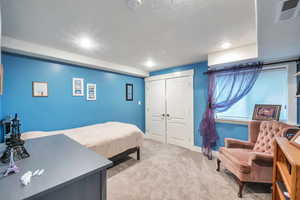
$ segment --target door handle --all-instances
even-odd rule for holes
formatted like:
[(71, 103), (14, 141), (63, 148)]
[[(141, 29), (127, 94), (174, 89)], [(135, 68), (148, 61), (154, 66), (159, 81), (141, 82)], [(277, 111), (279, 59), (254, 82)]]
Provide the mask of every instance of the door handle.
[(168, 117), (170, 117), (170, 114), (165, 115)]
[(162, 114), (162, 117), (165, 117), (165, 114)]

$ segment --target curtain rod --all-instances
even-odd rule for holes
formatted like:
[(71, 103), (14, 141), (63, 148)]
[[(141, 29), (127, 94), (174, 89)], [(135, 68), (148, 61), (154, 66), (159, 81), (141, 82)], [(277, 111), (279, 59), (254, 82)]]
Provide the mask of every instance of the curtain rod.
[[(268, 66), (273, 65), (286, 63), (293, 62), (300, 62), (300, 56), (298, 59), (286, 60), (274, 62), (267, 63), (263, 63), (263, 66)], [(237, 67), (236, 66), (234, 67), (224, 68), (217, 70), (209, 70), (203, 73), (204, 74), (206, 75), (210, 73), (215, 72), (228, 71), (233, 69)], [(243, 66), (245, 67), (240, 67), (243, 68), (249, 68), (249, 66)]]

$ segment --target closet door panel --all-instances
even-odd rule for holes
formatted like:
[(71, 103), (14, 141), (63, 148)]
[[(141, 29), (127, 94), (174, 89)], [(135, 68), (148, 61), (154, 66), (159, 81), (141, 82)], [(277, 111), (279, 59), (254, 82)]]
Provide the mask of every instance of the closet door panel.
[(165, 142), (166, 138), (166, 132), (165, 111), (165, 80), (160, 80), (156, 81), (153, 81), (149, 82), (148, 101), (148, 106), (147, 110), (149, 118), (148, 123), (149, 123), (148, 130), (149, 133), (153, 138), (163, 142)]
[(166, 91), (167, 125), (167, 143), (188, 147), (192, 145), (193, 137), (193, 77), (181, 77), (179, 78), (168, 79), (166, 82)]

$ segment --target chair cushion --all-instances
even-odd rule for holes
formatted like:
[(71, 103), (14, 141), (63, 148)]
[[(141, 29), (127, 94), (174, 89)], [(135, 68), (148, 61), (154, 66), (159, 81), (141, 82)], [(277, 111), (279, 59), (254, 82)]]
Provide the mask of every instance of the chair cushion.
[(274, 145), (273, 145), (275, 138), (275, 137), (279, 137), (283, 136), (283, 129), (287, 127), (285, 124), (277, 122), (278, 121), (263, 121), (260, 126), (259, 133), (257, 140), (253, 149), (254, 152), (258, 152), (270, 154), (273, 154)]
[(248, 162), (250, 155), (250, 153), (253, 151), (249, 149), (231, 148), (222, 147), (219, 149), (219, 153), (226, 157), (229, 162), (230, 160), (231, 165), (237, 170), (242, 173), (246, 173), (246, 174), (250, 173), (251, 167)]

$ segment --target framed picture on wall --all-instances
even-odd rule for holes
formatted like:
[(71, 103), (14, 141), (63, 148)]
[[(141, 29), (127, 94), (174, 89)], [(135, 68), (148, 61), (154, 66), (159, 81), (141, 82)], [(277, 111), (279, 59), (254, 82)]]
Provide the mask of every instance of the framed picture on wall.
[(3, 80), (4, 72), (3, 74), (4, 70), (3, 72), (3, 66), (4, 65), (0, 64), (0, 95), (4, 94), (3, 93)]
[(126, 101), (133, 101), (133, 84), (131, 84), (127, 83), (126, 86)]
[(298, 82), (297, 93), (296, 94), (297, 96), (300, 95), (300, 82)]
[(82, 78), (73, 78), (73, 96), (84, 96), (84, 79)]
[(46, 82), (32, 82), (32, 93), (33, 97), (48, 97), (48, 83)]
[(94, 84), (88, 83), (87, 86), (87, 100), (90, 101), (96, 101), (96, 84)]
[(281, 106), (282, 105), (278, 105), (260, 104), (256, 104), (254, 110), (252, 119), (255, 120), (259, 120), (263, 121), (268, 120), (274, 120), (278, 121), (280, 116)]

